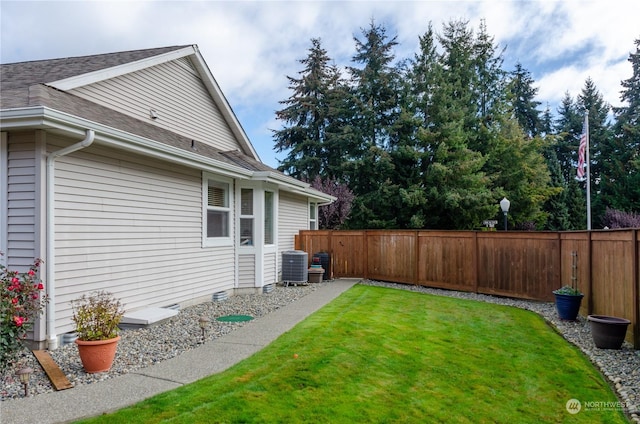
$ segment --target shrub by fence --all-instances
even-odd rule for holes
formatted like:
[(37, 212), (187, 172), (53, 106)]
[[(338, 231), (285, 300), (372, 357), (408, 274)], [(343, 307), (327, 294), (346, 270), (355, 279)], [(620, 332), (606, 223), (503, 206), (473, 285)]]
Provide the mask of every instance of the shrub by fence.
[(582, 302), (581, 315), (596, 314), (617, 316), (631, 320), (626, 339), (640, 349), (640, 229), (620, 230), (569, 232), (487, 232), (465, 231), (397, 230), (329, 231), (301, 231), (296, 237), (296, 248), (308, 252), (310, 259), (313, 254), (323, 251), (331, 254), (332, 276), (364, 278), (543, 301), (553, 301), (552, 291), (571, 282), (572, 250), (578, 253), (578, 284), (585, 297)]

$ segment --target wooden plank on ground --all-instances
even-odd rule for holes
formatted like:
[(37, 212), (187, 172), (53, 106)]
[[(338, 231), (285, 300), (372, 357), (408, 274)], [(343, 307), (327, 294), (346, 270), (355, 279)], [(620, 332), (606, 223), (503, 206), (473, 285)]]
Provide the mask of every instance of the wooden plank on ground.
[(56, 391), (72, 388), (73, 386), (66, 376), (59, 367), (53, 360), (47, 351), (43, 350), (34, 350), (33, 353), (38, 360), (44, 370), (49, 378)]

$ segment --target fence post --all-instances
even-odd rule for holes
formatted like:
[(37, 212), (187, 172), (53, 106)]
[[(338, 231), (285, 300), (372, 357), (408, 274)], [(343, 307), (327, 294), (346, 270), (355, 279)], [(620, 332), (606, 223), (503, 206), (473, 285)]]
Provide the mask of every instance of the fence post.
[(587, 270), (587, 280), (589, 291), (588, 306), (587, 311), (588, 315), (593, 313), (593, 295), (592, 272), (592, 232), (587, 230), (587, 236), (588, 234), (587, 241), (588, 239), (587, 248), (588, 265)]
[(474, 231), (473, 234), (474, 242), (474, 246), (473, 257), (472, 261), (474, 273), (473, 280), (473, 292), (478, 294), (478, 286), (479, 264), (479, 258), (478, 235), (478, 231)]
[(415, 259), (414, 264), (414, 285), (418, 285), (419, 277), (419, 262), (420, 258), (419, 251), (419, 230), (415, 230), (414, 235), (415, 240), (414, 241), (414, 248), (415, 252), (414, 255)]
[(364, 252), (364, 256), (363, 260), (364, 266), (364, 276), (365, 280), (369, 279), (368, 270), (369, 270), (368, 263), (368, 259), (369, 255), (368, 248), (369, 243), (368, 242), (368, 234), (367, 229), (363, 231)]
[(632, 279), (635, 280), (632, 288), (633, 298), (636, 300), (633, 302), (634, 308), (634, 318), (635, 324), (633, 330), (633, 344), (635, 349), (640, 349), (640, 263), (639, 265), (640, 257), (639, 242), (638, 235), (640, 230), (633, 230), (633, 234), (632, 238), (633, 242), (633, 274)]

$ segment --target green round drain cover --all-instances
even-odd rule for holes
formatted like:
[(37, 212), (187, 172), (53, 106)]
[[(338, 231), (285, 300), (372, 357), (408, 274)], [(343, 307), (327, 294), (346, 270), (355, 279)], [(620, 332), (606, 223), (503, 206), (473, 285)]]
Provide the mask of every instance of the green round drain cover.
[(253, 319), (253, 317), (246, 315), (229, 315), (225, 316), (222, 316), (217, 318), (218, 321), (229, 322), (240, 322), (249, 321)]

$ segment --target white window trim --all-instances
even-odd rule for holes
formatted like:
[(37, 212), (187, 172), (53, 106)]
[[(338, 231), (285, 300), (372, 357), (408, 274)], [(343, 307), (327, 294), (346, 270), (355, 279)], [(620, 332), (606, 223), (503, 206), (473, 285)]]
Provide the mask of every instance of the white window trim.
[(242, 190), (250, 190), (252, 199), (252, 210), (250, 215), (244, 215), (242, 212), (242, 204), (239, 204), (238, 213), (238, 231), (241, 232), (242, 230), (242, 226), (241, 224), (243, 219), (250, 221), (252, 226), (251, 231), (251, 244), (243, 244), (242, 239), (244, 234), (239, 234), (239, 247), (244, 248), (252, 248), (256, 245), (257, 235), (258, 237), (256, 226), (256, 215), (257, 217), (256, 209), (258, 205), (256, 205), (256, 190), (252, 187), (239, 187), (238, 192), (238, 198), (241, 203), (242, 201)]
[[(277, 200), (276, 191), (271, 189), (265, 189), (263, 192), (263, 217), (262, 222), (264, 239), (264, 246), (275, 246), (277, 238), (276, 227), (276, 206)], [(272, 242), (267, 244), (266, 240), (266, 228), (265, 224), (266, 216), (266, 193), (268, 192), (272, 194), (271, 226), (272, 236)]]
[[(307, 219), (308, 225), (308, 229), (312, 229), (312, 227), (311, 222), (315, 223), (315, 228), (313, 228), (314, 230), (318, 230), (318, 203), (314, 202), (309, 202), (308, 207), (308, 221)], [(313, 219), (311, 216), (312, 207), (315, 211), (315, 215)]]
[[(204, 172), (202, 180), (202, 247), (234, 246), (235, 230), (235, 195), (234, 180), (230, 178)], [(229, 237), (207, 237), (207, 222), (208, 200), (208, 180), (213, 180), (221, 183), (228, 184), (228, 190), (227, 194), (229, 198), (228, 213), (229, 211), (228, 219)]]

